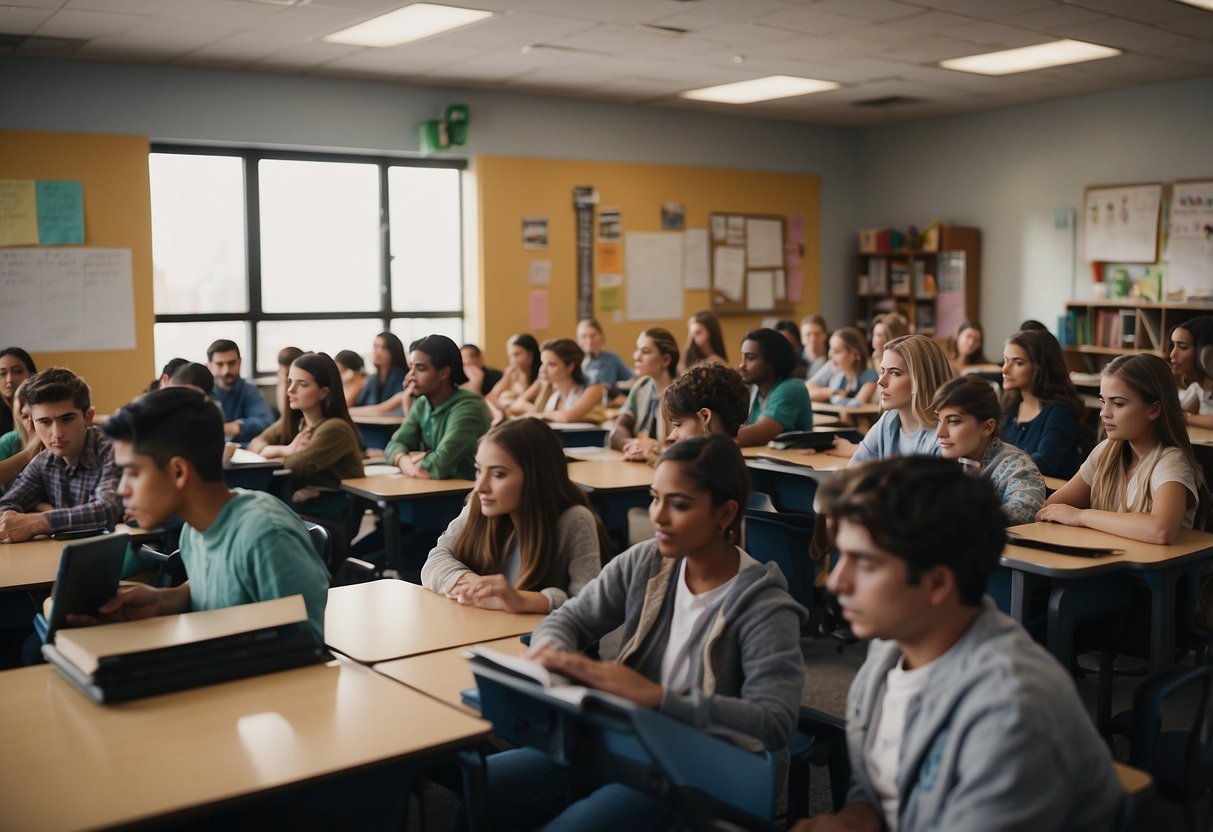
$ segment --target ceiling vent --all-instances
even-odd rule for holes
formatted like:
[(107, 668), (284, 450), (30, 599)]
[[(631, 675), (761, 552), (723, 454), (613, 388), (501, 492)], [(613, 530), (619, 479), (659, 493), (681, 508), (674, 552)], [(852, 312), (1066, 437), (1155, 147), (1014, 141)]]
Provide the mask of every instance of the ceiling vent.
[(861, 100), (852, 102), (853, 106), (859, 107), (876, 108), (883, 108), (903, 106), (914, 104), (925, 103), (928, 99), (899, 95), (893, 95), (877, 98)]

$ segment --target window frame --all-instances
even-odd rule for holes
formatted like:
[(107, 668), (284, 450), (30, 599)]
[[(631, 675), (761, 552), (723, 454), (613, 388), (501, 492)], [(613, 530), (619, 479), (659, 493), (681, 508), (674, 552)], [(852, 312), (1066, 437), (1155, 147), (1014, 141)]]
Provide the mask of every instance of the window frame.
[[(462, 174), (469, 167), (466, 159), (434, 159), (387, 155), (231, 147), (163, 142), (152, 142), (149, 153), (233, 157), (241, 159), (244, 179), (246, 245), (245, 249), (247, 312), (191, 313), (154, 313), (155, 324), (218, 322), (238, 323), (246, 330), (245, 373), (255, 377), (259, 352), (258, 323), (271, 321), (350, 320), (379, 320), (383, 331), (389, 330), (392, 321), (398, 319), (457, 318), (463, 321), (466, 331), (466, 256), (464, 186)], [(266, 312), (262, 303), (259, 162), (263, 160), (277, 160), (370, 164), (377, 165), (380, 195), (379, 209), (381, 254), (379, 266), (379, 309), (370, 311), (310, 312)], [(459, 171), (459, 308), (455, 309), (423, 311), (394, 310), (392, 306), (390, 216), (388, 173), (390, 167), (444, 168)]]

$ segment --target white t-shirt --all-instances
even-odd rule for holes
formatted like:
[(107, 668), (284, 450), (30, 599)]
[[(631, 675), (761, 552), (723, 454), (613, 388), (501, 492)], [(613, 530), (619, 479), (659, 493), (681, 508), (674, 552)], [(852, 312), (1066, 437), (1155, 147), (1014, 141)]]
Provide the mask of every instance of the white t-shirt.
[[(676, 691), (688, 690), (695, 678), (695, 670), (689, 657), (697, 651), (729, 589), (736, 579), (736, 575), (718, 587), (697, 595), (692, 593), (686, 583), (686, 560), (682, 559), (676, 579), (677, 586), (669, 636), (662, 662), (661, 685)], [(759, 563), (738, 546), (739, 560), (738, 572)]]
[[(1207, 393), (1198, 382), (1194, 382), (1179, 392), (1181, 408), (1186, 412), (1196, 412), (1202, 415), (1213, 415), (1213, 393)], [(1198, 408), (1193, 411), (1193, 407)]]
[(901, 747), (905, 729), (905, 720), (909, 701), (926, 687), (933, 662), (912, 670), (905, 670), (903, 657), (886, 675), (880, 714), (871, 733), (866, 755), (872, 783), (880, 802), (881, 811), (891, 832), (896, 832), (898, 826), (899, 798), (897, 783)]
[[(1181, 524), (1183, 528), (1193, 528), (1198, 494), (1194, 472), (1178, 447), (1160, 447), (1155, 448), (1141, 460), (1126, 485), (1126, 492), (1120, 506), (1120, 511), (1127, 511), (1127, 507), (1135, 502), (1145, 472), (1152, 469), (1148, 485), (1151, 495), (1167, 482), (1179, 482), (1191, 493), (1192, 499)], [(1079, 468), (1079, 474), (1084, 482), (1090, 487), (1099, 461), (1108, 448), (1109, 440), (1104, 440), (1091, 453)]]

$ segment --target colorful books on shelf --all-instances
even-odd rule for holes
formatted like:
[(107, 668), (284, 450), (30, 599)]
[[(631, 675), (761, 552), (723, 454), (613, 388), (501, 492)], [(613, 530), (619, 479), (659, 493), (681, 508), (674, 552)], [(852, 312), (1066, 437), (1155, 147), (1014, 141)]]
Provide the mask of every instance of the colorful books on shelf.
[(895, 262), (889, 266), (889, 280), (891, 292), (894, 296), (909, 297), (912, 291), (910, 273), (908, 266), (904, 263)]

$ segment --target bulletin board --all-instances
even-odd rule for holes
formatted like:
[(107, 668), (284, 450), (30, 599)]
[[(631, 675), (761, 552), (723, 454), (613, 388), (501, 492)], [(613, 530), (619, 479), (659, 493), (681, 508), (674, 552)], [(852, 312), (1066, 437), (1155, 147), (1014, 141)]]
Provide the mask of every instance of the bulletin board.
[(1213, 180), (1198, 181), (1179, 181), (1172, 185), (1167, 220), (1166, 248), (1163, 254), (1167, 288), (1172, 291), (1183, 290), (1186, 296), (1213, 296)]
[(784, 216), (737, 213), (712, 213), (709, 220), (711, 251), (712, 309), (719, 314), (792, 313), (792, 307), (787, 298), (786, 228)]
[(1160, 182), (1147, 184), (1090, 186), (1084, 190), (1084, 222), (1085, 258), (1087, 262), (1152, 263), (1158, 261), (1160, 213), (1163, 202), (1163, 186)]

